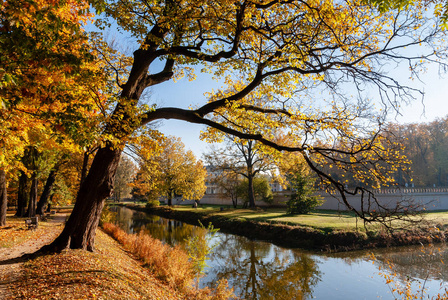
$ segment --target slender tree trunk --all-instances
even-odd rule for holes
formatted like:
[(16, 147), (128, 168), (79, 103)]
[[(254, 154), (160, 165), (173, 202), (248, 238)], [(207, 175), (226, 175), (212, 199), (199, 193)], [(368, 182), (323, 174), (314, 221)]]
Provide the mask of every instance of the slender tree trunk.
[(45, 186), (38, 203), (37, 205), (36, 214), (41, 215), (45, 214), (45, 209), (48, 203), (48, 200), (56, 178), (56, 170), (52, 169), (54, 170), (51, 170), (46, 182)]
[(251, 208), (255, 208), (255, 197), (254, 193), (253, 178), (255, 178), (251, 175), (249, 175), (248, 178), (248, 189), (249, 207)]
[(19, 184), (18, 190), (17, 209), (15, 216), (20, 217), (24, 217), (26, 212), (27, 203), (28, 195), (27, 188), (28, 182), (28, 178), (24, 171), (20, 171)]
[(76, 201), (75, 206), (62, 232), (54, 242), (49, 245), (42, 248), (41, 251), (46, 252), (58, 252), (63, 250), (68, 247), (72, 249), (80, 249), (94, 251), (94, 241), (96, 232), (105, 200), (111, 196), (115, 174), (121, 154), (121, 150), (107, 142), (107, 145), (99, 149), (95, 156), (87, 176), (80, 188)]
[(232, 193), (231, 200), (232, 198), (233, 207), (236, 208), (237, 208), (237, 204), (238, 200), (236, 193), (235, 194), (234, 196)]
[(5, 226), (6, 224), (7, 204), (7, 190), (6, 177), (6, 173), (4, 169), (0, 169), (0, 226)]
[(29, 202), (28, 208), (26, 214), (27, 217), (35, 217), (36, 215), (37, 192), (38, 186), (38, 182), (37, 175), (34, 173), (33, 173), (31, 181), (30, 197)]

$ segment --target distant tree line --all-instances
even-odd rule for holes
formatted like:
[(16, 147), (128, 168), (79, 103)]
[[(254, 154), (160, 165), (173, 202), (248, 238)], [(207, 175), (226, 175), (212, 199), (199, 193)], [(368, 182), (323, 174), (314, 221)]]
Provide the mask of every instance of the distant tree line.
[(426, 123), (417, 123), (401, 125), (397, 124), (390, 125), (390, 131), (404, 146), (403, 152), (410, 161), (410, 169), (408, 173), (398, 169), (396, 176), (396, 180), (401, 186), (419, 187), (448, 186), (448, 115), (447, 117)]
[[(396, 143), (401, 145), (401, 148), (393, 150), (401, 152), (399, 155), (404, 163), (402, 166), (393, 170), (394, 186), (405, 187), (444, 187), (448, 186), (448, 115), (447, 117), (424, 123), (415, 123), (403, 124), (391, 123), (387, 126), (388, 138)], [(374, 182), (359, 182), (353, 174), (343, 169), (333, 168), (326, 166), (328, 172), (345, 183), (348, 187), (357, 185), (372, 186)], [(388, 185), (381, 185), (382, 189)]]

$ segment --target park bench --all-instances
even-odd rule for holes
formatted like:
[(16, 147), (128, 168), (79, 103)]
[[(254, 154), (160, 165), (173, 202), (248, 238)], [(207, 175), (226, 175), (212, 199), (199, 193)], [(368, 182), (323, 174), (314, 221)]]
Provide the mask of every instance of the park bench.
[(50, 215), (50, 213), (48, 212), (44, 212), (44, 214), (38, 216), (40, 216), (41, 221), (47, 221), (47, 220)]
[(25, 221), (25, 225), (27, 225), (28, 229), (36, 229), (38, 226), (38, 218), (37, 216), (35, 217), (31, 217), (30, 219), (26, 219)]

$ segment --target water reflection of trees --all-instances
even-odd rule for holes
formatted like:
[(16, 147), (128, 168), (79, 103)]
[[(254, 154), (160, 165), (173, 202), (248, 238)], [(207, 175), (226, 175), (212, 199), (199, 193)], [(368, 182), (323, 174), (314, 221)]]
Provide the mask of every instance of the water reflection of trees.
[[(202, 285), (212, 286), (218, 279), (226, 278), (234, 288), (236, 295), (244, 299), (302, 299), (311, 298), (314, 287), (320, 279), (320, 274), (316, 262), (308, 255), (300, 252), (283, 249), (272, 245), (268, 243), (252, 241), (246, 238), (232, 235), (220, 234), (213, 242), (217, 244), (209, 264), (214, 266), (209, 275), (203, 280)], [(144, 232), (171, 245), (182, 244), (189, 236), (206, 234), (206, 229), (182, 223), (178, 221), (161, 218), (123, 208), (117, 211), (117, 221), (120, 227), (129, 233)]]
[(110, 208), (110, 210), (116, 213), (115, 223), (122, 229), (128, 233), (134, 233), (133, 230), (132, 223), (133, 225), (133, 217), (134, 211), (131, 210), (126, 208), (118, 207), (114, 207)]
[[(398, 247), (378, 249), (366, 251), (359, 251), (326, 255), (329, 257), (337, 257), (343, 259), (346, 264), (359, 263), (360, 260), (371, 260), (371, 253), (373, 252), (375, 256), (373, 263), (377, 266), (379, 270), (390, 270), (392, 273), (396, 273), (397, 277), (403, 281), (409, 278), (421, 280), (437, 280), (448, 281), (448, 270), (444, 262), (448, 261), (448, 247), (445, 245), (431, 245)], [(392, 266), (391, 271), (388, 267)]]
[(446, 245), (440, 246), (426, 245), (411, 248), (407, 248), (402, 251), (386, 252), (377, 256), (376, 264), (382, 267), (382, 269), (387, 268), (389, 260), (392, 264), (392, 271), (398, 275), (402, 279), (411, 278), (423, 280), (440, 280), (445, 282), (448, 281), (448, 270), (444, 262), (448, 261), (448, 250)]
[(179, 221), (167, 219), (152, 215), (149, 215), (143, 212), (133, 211), (126, 208), (119, 208), (117, 216), (117, 223), (122, 229), (129, 233), (137, 233), (141, 231), (170, 245), (183, 244), (188, 237), (195, 235), (205, 235), (206, 231), (205, 229), (195, 226), (183, 223)]
[(320, 279), (320, 273), (315, 262), (309, 255), (295, 251), (278, 248), (268, 243), (251, 241), (243, 237), (228, 235), (222, 235), (218, 246), (215, 250), (211, 262), (214, 266), (213, 270), (214, 276), (208, 276), (207, 278), (210, 282), (204, 284), (211, 285), (215, 282), (217, 278), (226, 278), (234, 288), (236, 295), (244, 299), (302, 299), (311, 298), (314, 287)]
[[(302, 299), (311, 298), (315, 287), (320, 280), (321, 274), (316, 263), (311, 256), (299, 251), (282, 249), (267, 243), (250, 241), (243, 237), (223, 234), (218, 234), (214, 241), (218, 244), (211, 261), (207, 263), (213, 267), (209, 273), (202, 281), (201, 286), (213, 285), (219, 278), (226, 278), (235, 289), (235, 293), (243, 299)], [(397, 273), (397, 278), (403, 280), (408, 277), (423, 280), (439, 280), (448, 281), (448, 269), (441, 261), (448, 262), (448, 246), (437, 246), (431, 254), (427, 245), (423, 252), (420, 246), (414, 247), (404, 247), (374, 250), (376, 258), (375, 265), (382, 270), (388, 270), (387, 261), (391, 261), (393, 265), (392, 272)], [(131, 234), (143, 230), (152, 236), (172, 245), (181, 243), (191, 236), (197, 234), (206, 234), (204, 229), (176, 221), (149, 215), (120, 207), (117, 211), (117, 221), (120, 227)], [(356, 264), (370, 259), (371, 250), (365, 251), (346, 252), (319, 256), (319, 260), (323, 261), (334, 258), (342, 259), (346, 265)]]

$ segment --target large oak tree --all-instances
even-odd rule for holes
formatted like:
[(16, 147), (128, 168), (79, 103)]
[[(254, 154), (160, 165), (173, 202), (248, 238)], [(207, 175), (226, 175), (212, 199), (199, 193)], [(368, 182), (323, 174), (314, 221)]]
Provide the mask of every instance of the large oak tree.
[[(405, 60), (413, 70), (420, 61), (432, 58), (414, 49), (411, 58), (399, 51), (430, 43), (437, 30), (423, 15), (418, 6), (413, 10), (398, 10), (381, 13), (359, 1), (271, 0), (194, 0), (105, 1), (97, 0), (93, 5), (104, 14), (98, 17), (100, 21), (107, 17), (112, 19), (120, 29), (135, 38), (138, 44), (133, 54), (132, 67), (124, 71), (112, 61), (111, 69), (117, 70), (117, 83), (122, 90), (104, 128), (104, 139), (93, 160), (89, 173), (80, 188), (74, 209), (62, 233), (46, 250), (61, 250), (67, 247), (93, 250), (96, 230), (105, 199), (111, 195), (114, 175), (126, 140), (139, 127), (161, 119), (176, 119), (208, 126), (211, 131), (219, 131), (245, 139), (252, 139), (279, 150), (301, 152), (310, 168), (340, 193), (346, 206), (367, 221), (377, 217), (365, 212), (356, 211), (346, 200), (345, 193), (357, 193), (365, 188), (347, 191), (342, 184), (319, 167), (323, 164), (351, 167), (357, 164), (362, 165), (357, 170), (359, 176), (372, 177), (379, 181), (388, 181), (387, 173), (381, 172), (379, 161), (384, 161), (385, 165), (396, 164), (399, 158), (381, 134), (382, 116), (372, 114), (363, 91), (369, 85), (377, 88), (382, 109), (397, 105), (403, 99), (410, 99), (416, 90), (400, 85), (393, 77), (383, 73), (388, 63)], [(144, 90), (187, 74), (192, 76), (193, 67), (221, 79), (225, 85), (222, 90), (210, 91), (208, 103), (189, 109), (153, 106), (142, 112), (137, 109)], [(292, 146), (275, 143), (275, 131), (282, 128), (292, 139)], [(307, 91), (320, 87), (328, 88), (328, 96)], [(374, 172), (367, 172), (368, 167), (377, 167)], [(351, 92), (344, 94), (343, 89), (349, 87)]]

